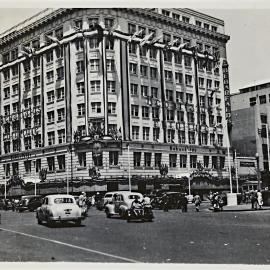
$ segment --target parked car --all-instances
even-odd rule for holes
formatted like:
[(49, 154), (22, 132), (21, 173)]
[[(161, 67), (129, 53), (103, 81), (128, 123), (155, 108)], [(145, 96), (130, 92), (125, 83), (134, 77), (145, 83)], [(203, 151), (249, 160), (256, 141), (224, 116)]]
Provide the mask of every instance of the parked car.
[(131, 207), (132, 202), (134, 201), (136, 197), (141, 201), (142, 201), (143, 197), (141, 193), (136, 192), (124, 191), (117, 191), (113, 196), (112, 200), (108, 203), (105, 206), (105, 212), (107, 217), (109, 218), (113, 216), (118, 215), (122, 218), (127, 218), (128, 211)]
[(151, 204), (154, 210), (155, 209), (163, 209), (164, 205), (164, 201), (166, 197), (166, 201), (168, 209), (176, 209), (180, 207), (180, 198), (182, 193), (178, 192), (171, 192), (161, 191), (157, 193), (156, 196), (152, 196)]
[(42, 205), (37, 209), (36, 216), (38, 224), (43, 224), (41, 223), (45, 221), (49, 226), (56, 222), (66, 222), (70, 221), (75, 222), (76, 225), (80, 226), (81, 222), (84, 218), (84, 217), (80, 208), (77, 204), (74, 197), (71, 195), (59, 194), (54, 195), (49, 195), (45, 197), (42, 201)]
[(16, 207), (16, 210), (20, 212), (27, 211), (27, 210), (32, 211), (36, 210), (37, 208), (41, 206), (41, 202), (42, 196), (40, 195), (31, 195), (27, 196), (22, 196), (21, 200), (20, 201)]
[(101, 200), (98, 200), (96, 204), (96, 208), (99, 210), (103, 210), (106, 204), (107, 204), (112, 201), (113, 197), (114, 194), (118, 192), (116, 191), (112, 192), (107, 192)]

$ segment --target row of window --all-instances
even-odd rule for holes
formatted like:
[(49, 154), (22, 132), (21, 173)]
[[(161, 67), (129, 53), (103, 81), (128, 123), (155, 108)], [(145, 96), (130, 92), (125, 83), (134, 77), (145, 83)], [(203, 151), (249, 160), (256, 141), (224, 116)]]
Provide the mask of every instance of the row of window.
[[(253, 106), (257, 104), (258, 101), (258, 104), (266, 104), (267, 102), (267, 95), (261, 95), (257, 97), (253, 97), (249, 98), (250, 104), (250, 106)], [(269, 93), (268, 102), (270, 102), (270, 95)]]

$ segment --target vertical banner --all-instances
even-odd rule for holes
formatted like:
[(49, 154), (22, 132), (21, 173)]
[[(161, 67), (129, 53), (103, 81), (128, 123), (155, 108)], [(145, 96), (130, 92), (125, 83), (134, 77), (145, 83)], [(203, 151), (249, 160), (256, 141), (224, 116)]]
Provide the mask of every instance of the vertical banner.
[(121, 82), (122, 102), (122, 109), (123, 135), (123, 140), (129, 140), (131, 139), (130, 134), (130, 108), (129, 87), (129, 71), (128, 50), (128, 45), (127, 41), (121, 40), (120, 43), (120, 57), (121, 77)]
[(224, 59), (223, 62), (222, 66), (223, 74), (224, 95), (225, 107), (225, 117), (229, 126), (232, 124), (231, 113), (231, 108), (230, 95), (229, 78), (229, 72), (228, 68), (229, 66), (227, 60)]

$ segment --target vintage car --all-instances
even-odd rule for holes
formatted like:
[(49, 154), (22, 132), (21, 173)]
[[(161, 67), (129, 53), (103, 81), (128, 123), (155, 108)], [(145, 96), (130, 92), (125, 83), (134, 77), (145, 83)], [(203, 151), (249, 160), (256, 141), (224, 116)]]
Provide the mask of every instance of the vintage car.
[(16, 210), (20, 212), (27, 211), (27, 210), (32, 211), (36, 210), (37, 208), (41, 206), (41, 202), (42, 196), (40, 195), (31, 195), (27, 196), (22, 196), (22, 197), (17, 206), (16, 205)]
[(107, 192), (101, 200), (97, 201), (97, 202), (96, 206), (98, 210), (103, 210), (106, 205), (107, 204), (112, 201), (113, 197), (114, 194), (118, 192), (116, 191), (112, 192)]
[(132, 202), (134, 201), (136, 197), (141, 201), (142, 201), (143, 197), (141, 193), (136, 192), (124, 191), (117, 191), (113, 196), (112, 201), (111, 201), (105, 205), (105, 212), (107, 217), (109, 218), (113, 216), (118, 215), (122, 218), (127, 218), (128, 213), (128, 209), (132, 208), (131, 207)]
[(56, 222), (66, 222), (71, 221), (75, 222), (75, 224), (79, 226), (84, 217), (80, 208), (76, 203), (74, 196), (70, 195), (60, 194), (55, 195), (49, 195), (45, 197), (42, 201), (42, 205), (37, 209), (36, 213), (36, 217), (39, 225), (44, 221), (49, 225), (51, 225)]

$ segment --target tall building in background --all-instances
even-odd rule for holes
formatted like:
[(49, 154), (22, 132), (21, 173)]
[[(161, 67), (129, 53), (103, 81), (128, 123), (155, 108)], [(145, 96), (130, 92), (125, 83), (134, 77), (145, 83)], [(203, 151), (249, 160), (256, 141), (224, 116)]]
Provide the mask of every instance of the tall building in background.
[[(199, 163), (214, 176), (228, 177), (225, 100), (228, 89), (224, 89), (226, 77), (222, 65), (226, 59), (226, 44), (229, 38), (224, 32), (224, 25), (223, 21), (190, 9), (173, 9), (106, 8), (102, 9), (47, 9), (26, 21), (1, 34), (0, 44), (1, 62), (0, 72), (1, 84), (1, 142), (0, 175), (2, 180), (18, 173), (22, 176), (38, 175), (41, 169), (47, 169), (46, 181), (57, 179), (90, 179), (98, 170), (99, 178), (115, 188), (130, 175), (132, 179), (141, 176), (146, 179), (144, 186), (150, 178), (160, 174), (159, 166), (165, 163), (168, 167), (168, 176), (179, 178), (187, 176), (196, 169)], [(216, 62), (214, 57), (218, 52), (220, 57)]]
[(231, 103), (233, 127), (231, 135), (232, 141), (232, 145), (240, 156), (255, 157), (257, 152), (257, 157), (259, 160), (259, 166), (260, 170), (269, 170), (269, 164), (268, 158), (269, 154), (269, 140), (268, 136), (269, 132), (270, 116), (270, 108), (269, 104), (270, 98), (270, 80), (264, 80), (266, 81), (256, 82), (239, 89), (239, 92), (231, 96)]

